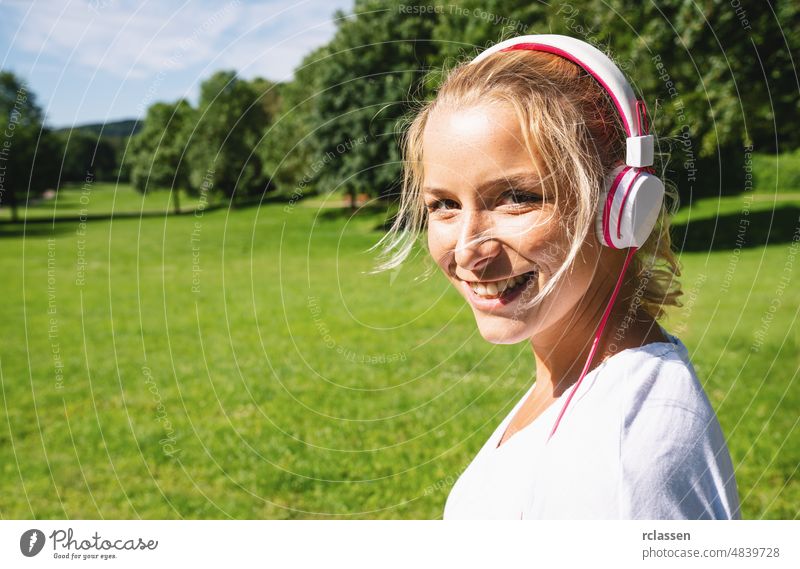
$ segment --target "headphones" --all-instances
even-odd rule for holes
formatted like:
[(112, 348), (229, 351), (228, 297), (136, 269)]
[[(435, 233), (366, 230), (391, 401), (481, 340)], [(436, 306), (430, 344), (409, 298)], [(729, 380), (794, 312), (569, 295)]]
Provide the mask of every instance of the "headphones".
[(625, 164), (617, 165), (607, 178), (600, 200), (595, 225), (596, 235), (601, 244), (616, 249), (640, 247), (651, 233), (657, 219), (664, 198), (664, 184), (652, 171), (654, 148), (654, 139), (649, 130), (644, 102), (638, 99), (622, 72), (602, 51), (587, 43), (572, 37), (552, 34), (520, 36), (503, 41), (485, 50), (469, 63), (474, 64), (497, 52), (524, 50), (542, 51), (560, 56), (580, 66), (596, 80), (609, 95), (620, 116), (627, 135)]
[(485, 50), (469, 63), (474, 64), (497, 52), (524, 50), (542, 51), (560, 56), (580, 66), (599, 83), (610, 97), (621, 118), (626, 134), (626, 159), (624, 164), (616, 165), (607, 178), (599, 201), (595, 227), (596, 236), (601, 244), (616, 249), (628, 249), (622, 269), (595, 334), (593, 344), (580, 376), (566, 399), (547, 440), (548, 443), (558, 427), (566, 409), (588, 371), (614, 303), (623, 282), (624, 275), (635, 253), (644, 243), (654, 228), (664, 198), (664, 184), (653, 172), (654, 139), (649, 130), (644, 101), (638, 99), (622, 72), (602, 51), (583, 41), (563, 35), (543, 34), (520, 36), (503, 41)]

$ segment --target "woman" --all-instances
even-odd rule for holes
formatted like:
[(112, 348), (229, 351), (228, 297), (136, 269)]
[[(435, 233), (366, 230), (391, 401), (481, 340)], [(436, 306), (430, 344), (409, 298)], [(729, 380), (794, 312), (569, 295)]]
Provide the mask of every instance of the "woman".
[(385, 238), (383, 270), (396, 266), (408, 255), (418, 234), (426, 229), (430, 255), (471, 307), (481, 334), (489, 343), (506, 344), (529, 341), (535, 357), (536, 379), (459, 478), (448, 496), (443, 518), (692, 519), (741, 518), (732, 463), (718, 420), (696, 375), (684, 344), (658, 324), (666, 306), (679, 306), (678, 263), (671, 250), (668, 217), (677, 201), (674, 190), (666, 194), (652, 167), (652, 142), (644, 108), (617, 67), (602, 52), (572, 37), (545, 35), (511, 38), (452, 70), (433, 100), (418, 111), (405, 135), (405, 175), (399, 215)]

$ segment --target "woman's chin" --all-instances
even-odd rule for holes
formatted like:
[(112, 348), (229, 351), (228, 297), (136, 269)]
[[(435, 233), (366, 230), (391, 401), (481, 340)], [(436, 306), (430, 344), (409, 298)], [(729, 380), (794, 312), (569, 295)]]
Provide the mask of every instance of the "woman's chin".
[(498, 318), (496, 322), (488, 323), (478, 323), (478, 328), (481, 335), (487, 342), (500, 345), (515, 344), (526, 340), (530, 337), (526, 332), (525, 326), (518, 321), (514, 322), (507, 319)]

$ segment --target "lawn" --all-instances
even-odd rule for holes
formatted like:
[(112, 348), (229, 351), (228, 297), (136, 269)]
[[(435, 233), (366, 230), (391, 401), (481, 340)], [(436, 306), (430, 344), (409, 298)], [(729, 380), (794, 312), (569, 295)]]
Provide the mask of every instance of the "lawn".
[[(419, 279), (426, 266), (424, 252), (396, 273), (365, 276), (373, 261), (366, 249), (378, 240), (387, 214), (366, 208), (355, 216), (317, 201), (233, 209), (222, 208), (177, 216), (160, 215), (168, 205), (166, 192), (143, 197), (128, 188), (96, 185), (83, 205), (79, 186), (62, 193), (56, 215), (144, 210), (149, 215), (0, 226), (0, 261), (6, 300), (0, 307), (0, 420), (0, 516), (9, 518), (439, 518), (451, 484), (533, 380), (533, 358), (528, 345), (488, 345), (477, 332), (471, 311), (439, 275)], [(685, 307), (672, 312), (664, 325), (684, 340), (729, 441), (745, 518), (798, 518), (800, 500), (797, 373), (800, 366), (798, 244), (792, 242), (800, 196), (756, 199), (747, 218), (778, 219), (765, 238), (753, 227), (741, 249), (723, 247), (741, 218), (742, 197), (698, 203), (678, 216), (691, 240), (682, 255)], [(29, 219), (54, 215), (49, 201), (28, 211)]]

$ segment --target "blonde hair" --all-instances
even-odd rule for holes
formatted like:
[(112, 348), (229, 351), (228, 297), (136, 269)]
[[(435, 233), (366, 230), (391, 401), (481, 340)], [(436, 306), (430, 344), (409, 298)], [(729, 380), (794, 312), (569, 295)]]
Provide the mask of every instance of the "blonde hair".
[[(519, 120), (528, 152), (536, 164), (537, 157), (546, 172), (545, 180), (553, 180), (555, 210), (563, 216), (571, 243), (564, 263), (530, 303), (536, 304), (549, 294), (572, 265), (588, 233), (593, 233), (601, 188), (613, 167), (625, 159), (625, 133), (618, 113), (605, 90), (589, 75), (574, 63), (553, 54), (528, 50), (496, 53), (475, 64), (464, 61), (451, 70), (432, 101), (417, 104), (402, 136), (403, 158), (403, 181), (398, 212), (389, 230), (370, 250), (383, 247), (378, 257), (382, 260), (371, 273), (376, 273), (397, 267), (407, 259), (420, 235), (427, 227), (427, 212), (422, 196), (422, 136), (431, 113), (438, 108), (466, 108), (490, 103), (510, 105)], [(645, 243), (635, 253), (628, 270), (626, 284), (635, 291), (631, 302), (637, 302), (655, 319), (663, 317), (665, 305), (680, 306), (680, 267), (672, 250), (669, 230), (670, 218), (678, 206), (678, 195), (674, 185), (667, 183), (665, 200), (654, 229)], [(568, 188), (563, 205), (559, 199), (558, 187)]]

